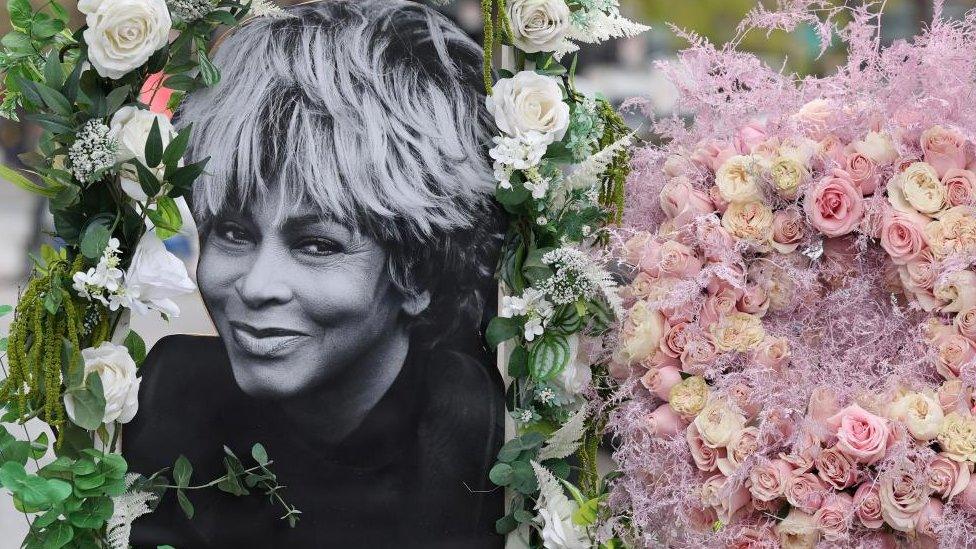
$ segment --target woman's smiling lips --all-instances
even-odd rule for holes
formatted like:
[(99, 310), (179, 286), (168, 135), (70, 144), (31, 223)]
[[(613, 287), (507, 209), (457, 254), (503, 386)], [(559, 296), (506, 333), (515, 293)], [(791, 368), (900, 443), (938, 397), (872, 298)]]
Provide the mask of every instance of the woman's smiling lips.
[(231, 326), (233, 338), (240, 348), (247, 353), (257, 357), (264, 357), (268, 358), (282, 355), (291, 347), (303, 338), (309, 336), (305, 332), (279, 327), (258, 327), (238, 321), (231, 321)]

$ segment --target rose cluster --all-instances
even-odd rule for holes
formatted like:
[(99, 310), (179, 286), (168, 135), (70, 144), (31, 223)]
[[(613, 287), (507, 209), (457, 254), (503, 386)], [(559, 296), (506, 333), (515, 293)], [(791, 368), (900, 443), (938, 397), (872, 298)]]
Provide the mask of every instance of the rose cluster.
[[(976, 515), (976, 484), (970, 483), (976, 452), (973, 386), (976, 356), (976, 214), (976, 148), (958, 131), (938, 125), (894, 134), (876, 128), (846, 140), (829, 130), (842, 108), (818, 98), (779, 123), (753, 121), (735, 130), (727, 139), (708, 139), (673, 153), (661, 165), (665, 180), (657, 199), (662, 216), (655, 231), (630, 232), (620, 246), (621, 260), (633, 270), (614, 356), (616, 377), (632, 382), (644, 410), (636, 448), (679, 443), (694, 473), (692, 495), (683, 511), (689, 529), (712, 532), (737, 547), (811, 547), (820, 541), (848, 547), (871, 541), (936, 546), (944, 539), (946, 512)], [(891, 341), (886, 344), (899, 350), (919, 349), (910, 380), (870, 373), (878, 364), (848, 363), (851, 378), (876, 380), (875, 386), (838, 389), (816, 379), (817, 358), (793, 356), (799, 347), (807, 352), (832, 335), (829, 312), (803, 313), (866, 283), (865, 267), (884, 271), (870, 281), (884, 281), (877, 294), (890, 297), (892, 312), (917, 320), (914, 341)], [(801, 319), (829, 319), (812, 331)], [(648, 479), (661, 479), (674, 472), (650, 470)]]

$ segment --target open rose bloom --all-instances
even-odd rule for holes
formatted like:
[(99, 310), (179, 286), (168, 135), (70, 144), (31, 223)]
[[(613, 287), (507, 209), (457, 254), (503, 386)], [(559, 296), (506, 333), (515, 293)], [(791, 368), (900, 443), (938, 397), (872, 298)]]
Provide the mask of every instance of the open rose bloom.
[(802, 13), (803, 1), (749, 20), (748, 27), (783, 26), (825, 17), (824, 29), (838, 24), (853, 56), (828, 77), (798, 79), (730, 47), (694, 46), (660, 68), (679, 88), (678, 111), (695, 120), (651, 119), (659, 144), (635, 151), (624, 225), (617, 234), (620, 265), (634, 282), (623, 293), (626, 309), (613, 358), (615, 371), (628, 372), (614, 397), (620, 400), (608, 427), (620, 442), (614, 456), (624, 474), (616, 483), (611, 506), (632, 518), (637, 538), (647, 545), (677, 547), (876, 547), (976, 547), (976, 483), (971, 483), (976, 454), (973, 390), (976, 383), (976, 109), (976, 82), (957, 78), (976, 72), (976, 10), (963, 22), (942, 21), (939, 7), (925, 35), (878, 50), (873, 42), (880, 32), (878, 14)]

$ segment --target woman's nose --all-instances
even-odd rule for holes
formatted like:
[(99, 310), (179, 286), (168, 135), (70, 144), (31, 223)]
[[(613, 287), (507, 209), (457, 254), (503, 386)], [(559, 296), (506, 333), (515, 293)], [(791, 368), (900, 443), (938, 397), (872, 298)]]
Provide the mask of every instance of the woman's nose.
[(256, 257), (252, 256), (253, 262), (244, 274), (235, 283), (235, 289), (242, 300), (249, 308), (259, 308), (268, 305), (286, 303), (292, 299), (292, 291), (285, 278), (285, 272), (281, 267), (281, 260), (273, 250), (266, 246), (261, 246)]

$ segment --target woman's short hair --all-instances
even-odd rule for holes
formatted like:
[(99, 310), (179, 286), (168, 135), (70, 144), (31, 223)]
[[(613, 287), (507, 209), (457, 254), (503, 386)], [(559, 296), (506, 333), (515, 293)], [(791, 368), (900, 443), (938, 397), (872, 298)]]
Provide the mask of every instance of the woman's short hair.
[(427, 325), (427, 336), (420, 343), (431, 344), (479, 321), (497, 256), (502, 218), (492, 199), (494, 180), (487, 153), (493, 126), (484, 106), (480, 47), (444, 16), (425, 6), (403, 0), (328, 0), (289, 7), (285, 16), (257, 18), (232, 32), (219, 46), (213, 58), (223, 75), (218, 85), (189, 95), (177, 115), (178, 125), (194, 124), (188, 155), (194, 161), (210, 155), (207, 171), (196, 183), (191, 202), (204, 239), (212, 217), (225, 208), (238, 208), (261, 200), (273, 202), (281, 217), (298, 204), (312, 204), (326, 217), (360, 230), (379, 241), (388, 250), (390, 275), (403, 292), (431, 292), (431, 304), (416, 328)]

